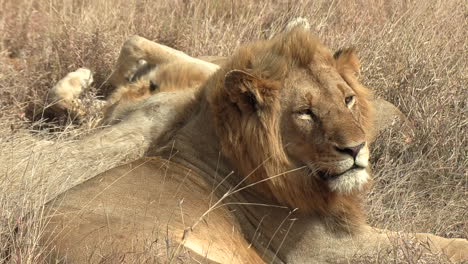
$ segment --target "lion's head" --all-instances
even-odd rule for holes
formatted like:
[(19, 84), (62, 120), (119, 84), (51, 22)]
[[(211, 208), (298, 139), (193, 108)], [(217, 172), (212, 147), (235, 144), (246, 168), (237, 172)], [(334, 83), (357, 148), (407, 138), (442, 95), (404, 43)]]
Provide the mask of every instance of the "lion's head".
[(247, 177), (248, 183), (262, 182), (255, 185), (258, 191), (285, 204), (303, 211), (345, 216), (351, 218), (358, 216), (357, 193), (363, 190), (370, 180), (368, 164), (369, 152), (368, 148), (371, 137), (372, 111), (369, 91), (357, 82), (355, 75), (359, 70), (359, 62), (353, 50), (349, 49), (338, 51), (334, 55), (312, 35), (300, 28), (298, 28), (267, 41), (260, 41), (243, 47), (206, 84), (206, 91), (209, 103), (215, 116), (216, 129), (221, 143), (222, 151), (243, 177)]

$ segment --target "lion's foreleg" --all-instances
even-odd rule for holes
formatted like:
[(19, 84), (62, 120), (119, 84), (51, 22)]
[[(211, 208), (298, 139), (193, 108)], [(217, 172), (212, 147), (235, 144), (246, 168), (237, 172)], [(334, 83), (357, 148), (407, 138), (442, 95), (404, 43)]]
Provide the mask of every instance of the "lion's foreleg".
[(373, 228), (369, 228), (371, 235), (369, 236), (375, 238), (380, 237), (380, 241), (386, 241), (386, 239), (382, 240), (382, 236), (388, 239), (387, 243), (389, 247), (402, 246), (407, 245), (409, 241), (416, 242), (415, 244), (419, 246), (422, 252), (433, 254), (445, 254), (450, 260), (455, 262), (466, 261), (468, 260), (468, 240), (459, 238), (446, 238), (427, 233), (414, 233), (396, 232), (383, 229)]
[(427, 233), (416, 233), (414, 235), (417, 240), (428, 247), (429, 250), (433, 253), (442, 253), (448, 256), (451, 261), (459, 262), (464, 261), (468, 261), (468, 240), (459, 238), (446, 238)]

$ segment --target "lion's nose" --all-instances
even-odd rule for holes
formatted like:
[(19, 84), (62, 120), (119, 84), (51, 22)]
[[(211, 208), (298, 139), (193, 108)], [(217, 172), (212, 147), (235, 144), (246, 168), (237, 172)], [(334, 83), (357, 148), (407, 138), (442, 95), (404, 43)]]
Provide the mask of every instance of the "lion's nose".
[(335, 146), (335, 150), (339, 152), (340, 153), (351, 155), (354, 158), (352, 159), (356, 159), (357, 156), (360, 150), (365, 146), (365, 142), (362, 143), (355, 146), (349, 147), (339, 147)]

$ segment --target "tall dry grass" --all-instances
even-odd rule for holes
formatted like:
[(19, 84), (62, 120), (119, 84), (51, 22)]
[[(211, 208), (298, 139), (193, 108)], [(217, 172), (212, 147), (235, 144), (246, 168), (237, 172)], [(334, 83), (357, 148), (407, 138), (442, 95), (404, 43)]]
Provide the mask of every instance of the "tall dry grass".
[[(29, 123), (25, 122), (25, 109), (29, 104), (43, 100), (48, 89), (68, 72), (82, 66), (91, 68), (95, 74), (94, 94), (105, 96), (111, 88), (106, 82), (123, 41), (131, 35), (136, 34), (181, 50), (193, 56), (204, 55), (230, 55), (239, 44), (255, 39), (267, 38), (279, 30), (292, 18), (299, 16), (307, 17), (312, 25), (311, 30), (333, 49), (351, 45), (356, 47), (362, 60), (362, 81), (381, 96), (398, 106), (413, 121), (416, 129), (410, 145), (399, 139), (398, 131), (386, 131), (374, 144), (373, 158), (375, 185), (367, 200), (370, 222), (378, 227), (415, 232), (430, 232), (449, 237), (468, 237), (468, 145), (467, 38), (466, 34), (468, 7), (464, 0), (431, 1), (385, 0), (330, 1), (326, 0), (275, 1), (220, 0), (114, 0), (0, 0), (0, 252), (13, 240), (15, 250), (9, 261), (15, 263), (37, 263), (46, 253), (38, 244), (42, 223), (40, 206), (46, 199), (75, 182), (67, 170), (37, 170), (39, 164), (45, 162), (62, 162), (63, 151), (44, 151), (46, 144), (54, 144), (54, 148), (65, 149), (68, 142), (89, 131), (71, 126), (59, 133), (50, 135), (39, 132), (31, 136)], [(104, 157), (101, 168), (124, 161), (125, 157), (112, 158)], [(20, 226), (20, 236), (12, 239), (16, 226)], [(28, 222), (21, 218), (28, 212), (31, 216)], [(405, 261), (417, 263), (415, 259), (402, 257)], [(69, 170), (76, 170), (78, 165), (70, 164)], [(403, 249), (402, 256), (409, 255)]]

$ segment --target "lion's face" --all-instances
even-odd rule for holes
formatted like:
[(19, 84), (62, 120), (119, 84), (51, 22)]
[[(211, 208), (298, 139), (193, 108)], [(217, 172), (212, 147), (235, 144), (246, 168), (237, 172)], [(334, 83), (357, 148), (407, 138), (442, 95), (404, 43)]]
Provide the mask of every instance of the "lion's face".
[(334, 67), (324, 67), (313, 68), (314, 75), (305, 70), (297, 70), (292, 72), (284, 82), (285, 86), (280, 93), (281, 110), (280, 131), (286, 153), (290, 160), (298, 166), (306, 166), (310, 172), (310, 177), (317, 177), (319, 181), (324, 181), (332, 191), (346, 193), (361, 189), (370, 177), (367, 171), (369, 154), (368, 145), (366, 137), (366, 130), (362, 122), (359, 100), (364, 100), (342, 77)]

